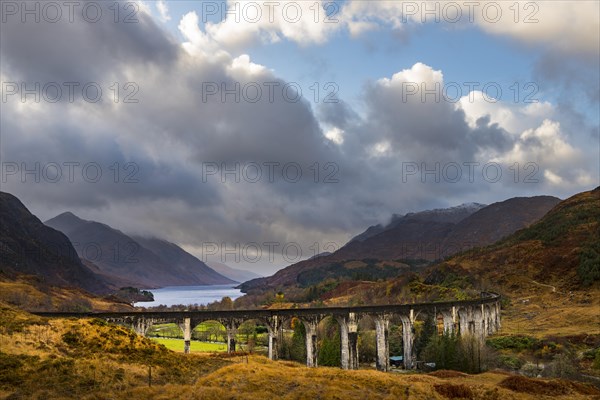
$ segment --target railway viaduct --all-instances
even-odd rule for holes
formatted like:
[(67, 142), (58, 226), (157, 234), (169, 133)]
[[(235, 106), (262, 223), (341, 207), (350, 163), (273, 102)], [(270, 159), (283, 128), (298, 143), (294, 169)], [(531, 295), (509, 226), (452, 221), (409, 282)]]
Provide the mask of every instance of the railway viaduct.
[(227, 352), (235, 351), (235, 341), (237, 329), (244, 321), (257, 320), (265, 324), (268, 330), (268, 357), (273, 360), (278, 358), (279, 344), (282, 340), (284, 323), (296, 318), (303, 322), (306, 332), (306, 341), (307, 367), (317, 367), (317, 328), (320, 321), (327, 317), (333, 317), (339, 324), (341, 343), (341, 368), (346, 369), (358, 369), (358, 321), (366, 315), (374, 320), (376, 331), (376, 365), (378, 370), (385, 371), (389, 370), (389, 347), (388, 338), (390, 321), (400, 321), (402, 326), (403, 354), (405, 368), (409, 369), (413, 367), (413, 355), (414, 325), (417, 318), (432, 317), (437, 321), (443, 321), (443, 329), (447, 332), (453, 332), (459, 335), (467, 333), (482, 339), (500, 329), (500, 295), (485, 292), (479, 299), (460, 301), (348, 307), (238, 310), (214, 311), (148, 312), (141, 311), (96, 313), (35, 313), (40, 316), (56, 317), (100, 318), (112, 323), (129, 326), (143, 336), (153, 324), (175, 323), (180, 326), (184, 334), (184, 351), (189, 354), (192, 329), (201, 323), (207, 321), (217, 321), (225, 326), (227, 334)]

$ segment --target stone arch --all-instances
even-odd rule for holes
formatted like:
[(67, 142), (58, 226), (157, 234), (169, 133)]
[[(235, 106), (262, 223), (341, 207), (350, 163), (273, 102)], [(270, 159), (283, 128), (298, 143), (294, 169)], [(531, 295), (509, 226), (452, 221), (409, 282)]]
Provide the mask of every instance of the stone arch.
[(263, 350), (268, 347), (269, 337), (269, 329), (267, 324), (264, 319), (256, 317), (258, 318), (249, 318), (242, 321), (237, 328), (236, 336), (237, 342), (242, 350), (252, 353), (256, 351), (256, 349), (262, 348)]
[(376, 350), (376, 329), (374, 316), (369, 314), (360, 314), (357, 319), (357, 353), (356, 368), (361, 364), (359, 363), (368, 364), (375, 363), (377, 355)]
[(227, 345), (227, 332), (226, 327), (219, 319), (208, 319), (204, 320), (194, 320), (191, 324), (191, 333), (192, 339), (209, 343), (222, 343), (225, 350)]

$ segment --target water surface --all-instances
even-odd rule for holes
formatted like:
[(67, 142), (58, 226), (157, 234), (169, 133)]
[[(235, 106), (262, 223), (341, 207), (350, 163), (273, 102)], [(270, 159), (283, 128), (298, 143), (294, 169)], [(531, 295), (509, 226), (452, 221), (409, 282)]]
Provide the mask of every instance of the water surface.
[(182, 304), (185, 305), (205, 305), (214, 301), (218, 301), (227, 296), (234, 300), (244, 294), (239, 289), (235, 289), (233, 285), (209, 285), (207, 286), (176, 286), (150, 290), (154, 296), (154, 302), (141, 302), (135, 303), (135, 306), (148, 307), (163, 305), (169, 306)]

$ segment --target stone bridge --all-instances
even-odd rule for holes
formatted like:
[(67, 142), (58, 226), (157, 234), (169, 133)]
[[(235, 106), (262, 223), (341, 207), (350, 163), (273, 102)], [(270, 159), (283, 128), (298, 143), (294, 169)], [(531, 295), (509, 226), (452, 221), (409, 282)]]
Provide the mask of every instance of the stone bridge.
[(385, 371), (389, 370), (389, 344), (388, 340), (390, 321), (397, 321), (402, 327), (403, 351), (404, 367), (410, 369), (414, 365), (413, 354), (414, 324), (417, 319), (433, 318), (443, 324), (444, 332), (454, 332), (459, 335), (467, 333), (482, 339), (500, 329), (500, 296), (494, 293), (482, 293), (480, 299), (460, 301), (369, 306), (317, 308), (237, 310), (216, 311), (146, 312), (139, 311), (98, 313), (35, 313), (40, 316), (55, 317), (100, 318), (109, 322), (128, 326), (143, 336), (153, 324), (177, 323), (184, 333), (184, 351), (189, 354), (190, 348), (191, 334), (194, 327), (206, 321), (218, 321), (226, 328), (228, 352), (235, 351), (237, 328), (245, 321), (258, 320), (268, 328), (268, 357), (273, 360), (278, 358), (279, 344), (283, 338), (283, 326), (293, 318), (300, 320), (304, 325), (306, 332), (306, 366), (317, 367), (317, 329), (320, 321), (330, 316), (339, 323), (341, 343), (341, 368), (346, 369), (358, 369), (358, 323), (362, 317), (371, 317), (375, 324), (376, 336), (376, 365), (378, 370)]

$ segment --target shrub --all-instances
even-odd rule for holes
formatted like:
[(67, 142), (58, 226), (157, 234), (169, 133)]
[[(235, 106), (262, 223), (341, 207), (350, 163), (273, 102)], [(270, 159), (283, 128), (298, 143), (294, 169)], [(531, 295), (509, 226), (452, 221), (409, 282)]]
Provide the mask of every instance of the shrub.
[(544, 370), (544, 376), (560, 378), (571, 378), (577, 375), (577, 369), (574, 362), (571, 357), (567, 354), (557, 354), (554, 358), (552, 362)]
[(447, 398), (452, 399), (458, 399), (456, 398), (465, 399), (473, 399), (474, 395), (473, 391), (467, 386), (463, 384), (451, 384), (446, 383), (442, 384), (438, 384), (434, 385), (434, 389), (441, 395)]
[(570, 393), (568, 386), (558, 381), (545, 381), (537, 379), (528, 378), (523, 376), (512, 376), (506, 378), (498, 384), (500, 386), (516, 392), (550, 396), (558, 396), (565, 395)]
[(524, 364), (523, 360), (517, 357), (510, 355), (500, 355), (498, 359), (499, 363), (501, 367), (510, 369), (516, 371), (520, 369), (521, 369)]
[(597, 240), (592, 242), (588, 242), (581, 251), (579, 259), (579, 265), (577, 271), (578, 275), (584, 286), (591, 286), (595, 281), (600, 280), (600, 241)]
[(531, 337), (518, 335), (520, 336), (505, 336), (489, 338), (486, 340), (486, 344), (493, 348), (497, 350), (510, 349), (519, 351), (536, 349), (540, 347), (540, 342), (538, 339)]
[(600, 350), (599, 348), (596, 352), (596, 355), (593, 364), (593, 368), (598, 369), (600, 369)]
[(71, 331), (62, 335), (62, 338), (63, 342), (70, 346), (74, 347), (79, 345), (82, 341), (83, 340), (83, 336), (79, 332)]

